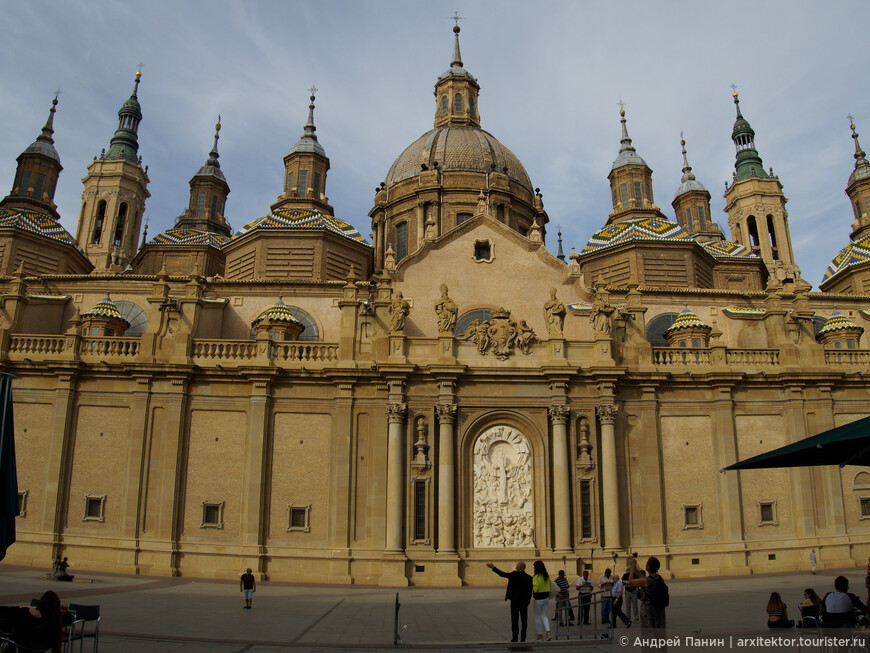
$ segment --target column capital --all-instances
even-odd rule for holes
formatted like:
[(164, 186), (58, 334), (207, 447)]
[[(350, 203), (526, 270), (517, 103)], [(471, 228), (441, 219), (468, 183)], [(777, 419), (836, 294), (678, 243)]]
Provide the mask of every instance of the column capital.
[(400, 423), (404, 421), (407, 413), (407, 403), (388, 403), (386, 406), (386, 412), (388, 416), (388, 421), (391, 423)]
[(440, 423), (453, 423), (455, 420), (457, 410), (457, 406), (454, 402), (450, 404), (435, 404), (436, 415)]
[(612, 404), (603, 404), (596, 407), (596, 414), (602, 423), (613, 424), (615, 420), (618, 409), (616, 405)]
[(548, 413), (550, 418), (554, 424), (565, 424), (570, 416), (571, 411), (569, 406), (562, 404), (556, 404), (548, 407)]

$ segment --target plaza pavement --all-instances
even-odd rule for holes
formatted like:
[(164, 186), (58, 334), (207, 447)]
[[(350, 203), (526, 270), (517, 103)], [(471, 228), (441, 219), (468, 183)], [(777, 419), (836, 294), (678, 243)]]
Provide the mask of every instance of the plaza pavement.
[[(0, 604), (26, 604), (47, 589), (58, 591), (64, 603), (100, 604), (102, 617), (99, 651), (103, 653), (162, 653), (179, 652), (252, 653), (358, 651), (411, 649), (438, 651), (475, 650), (480, 651), (509, 650), (509, 607), (503, 600), (504, 588), (387, 588), (259, 582), (252, 610), (245, 610), (237, 581), (149, 577), (80, 572), (71, 585), (47, 579), (46, 570), (0, 565)], [(821, 595), (833, 588), (833, 578), (841, 573), (849, 577), (852, 590), (865, 600), (863, 569), (823, 570), (813, 577), (809, 572), (706, 579), (669, 580), (671, 601), (667, 617), (670, 637), (680, 637), (680, 647), (670, 646), (669, 651), (733, 650), (738, 651), (821, 651), (821, 646), (785, 646), (778, 642), (757, 642), (755, 647), (737, 638), (778, 635), (796, 639), (801, 631), (770, 632), (766, 627), (765, 605), (771, 591), (779, 591), (789, 608), (789, 617), (798, 618), (803, 588), (812, 587)], [(591, 639), (591, 632), (581, 641), (528, 642), (525, 650), (602, 652), (641, 650), (634, 645), (641, 632), (637, 624), (625, 630), (620, 623), (612, 640)], [(401, 645), (393, 646), (394, 604), (397, 592), (401, 603), (399, 624), (406, 627)], [(709, 646), (709, 639), (725, 637), (724, 647)], [(530, 639), (535, 640), (530, 608)], [(621, 637), (628, 637), (627, 645), (620, 644)]]

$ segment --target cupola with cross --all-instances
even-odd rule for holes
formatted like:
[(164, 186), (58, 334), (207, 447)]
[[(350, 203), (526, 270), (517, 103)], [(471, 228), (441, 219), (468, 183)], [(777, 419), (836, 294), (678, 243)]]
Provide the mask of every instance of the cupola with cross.
[(676, 215), (677, 221), (694, 239), (701, 241), (720, 241), (724, 238), (717, 224), (711, 220), (710, 205), (711, 195), (707, 189), (697, 180), (687, 159), (686, 142), (681, 133), (683, 161), (681, 184), (677, 190), (672, 205)]
[(666, 219), (654, 202), (652, 188), (652, 170), (638, 154), (628, 133), (624, 103), (619, 101), (622, 130), (620, 151), (608, 175), (611, 187), (613, 210), (608, 216), (607, 225), (633, 219), (656, 218)]
[(315, 94), (318, 89), (312, 85), (310, 99), (308, 119), (299, 141), (292, 147), (284, 158), (285, 169), (284, 178), (284, 190), (275, 203), (270, 206), (272, 210), (283, 209), (308, 209), (334, 216), (333, 208), (329, 204), (325, 191), (327, 173), (330, 167), (330, 163), (323, 147), (318, 141), (314, 122)]
[(217, 233), (229, 237), (232, 231), (224, 216), (225, 203), (230, 190), (225, 177), (220, 168), (218, 148), (219, 133), (221, 128), (220, 115), (218, 121), (215, 127), (214, 144), (206, 162), (190, 180), (190, 199), (188, 208), (176, 223), (176, 227), (185, 228)]
[(870, 232), (870, 190), (870, 165), (860, 145), (853, 117), (849, 115), (850, 126), (855, 145), (855, 167), (849, 178), (845, 192), (850, 199), (855, 217), (852, 227), (851, 240), (855, 241)]
[(88, 173), (83, 180), (84, 187), (81, 212), (76, 234), (76, 239), (94, 264), (96, 271), (123, 271), (136, 254), (137, 250), (145, 201), (149, 197), (147, 167), (143, 168), (138, 152), (138, 128), (142, 115), (137, 93), (142, 73), (137, 71), (133, 93), (118, 112), (119, 122), (108, 151), (104, 150), (88, 167)]
[(48, 214), (55, 219), (59, 219), (54, 197), (59, 174), (62, 169), (59, 156), (54, 146), (53, 135), (53, 121), (60, 91), (58, 90), (55, 95), (49, 115), (40, 135), (36, 139), (17, 159), (18, 164), (12, 190), (0, 203), (0, 207), (29, 209)]
[(725, 199), (732, 239), (748, 248), (763, 259), (769, 270), (775, 271), (779, 281), (785, 282), (799, 278), (799, 271), (795, 265), (785, 206), (788, 199), (784, 196), (781, 183), (771, 170), (765, 173), (761, 158), (755, 148), (755, 132), (741, 113), (738, 94), (734, 85), (733, 97), (737, 114), (732, 134), (732, 139), (736, 148), (735, 168), (731, 185), (726, 184)]
[(479, 115), (477, 111), (478, 96), (480, 88), (476, 80), (463, 66), (460, 50), (459, 38), (460, 28), (458, 24), (459, 16), (455, 15), (456, 24), (453, 29), (454, 33), (454, 47), (452, 60), (449, 68), (439, 76), (435, 86), (434, 94), (436, 99), (435, 127), (454, 126), (469, 126), (480, 127)]

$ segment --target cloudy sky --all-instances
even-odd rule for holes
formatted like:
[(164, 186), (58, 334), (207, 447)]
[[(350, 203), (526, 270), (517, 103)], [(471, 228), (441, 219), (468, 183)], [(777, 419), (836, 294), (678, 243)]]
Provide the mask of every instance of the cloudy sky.
[[(117, 111), (131, 92), (138, 63), (144, 63), (139, 95), (144, 117), (139, 129), (140, 153), (150, 170), (149, 237), (171, 226), (188, 203), (189, 179), (207, 159), (218, 113), (222, 115), (220, 162), (231, 188), (226, 214), (235, 229), (267, 212), (282, 188), (283, 156), (298, 139), (307, 116), (308, 88), (317, 84), (316, 132), (331, 161), (326, 191), (337, 214), (368, 236), (374, 191), (401, 150), (433, 126), (433, 83), (451, 62), (453, 13), (459, 11), (463, 64), (481, 83), (479, 107), (483, 127), (515, 152), (542, 193), (552, 225), (561, 225), (566, 252), (582, 247), (611, 211), (607, 174), (619, 148), (620, 128), (617, 101), (624, 100), (634, 145), (653, 170), (655, 202), (673, 220), (672, 199), (681, 177), (680, 131), (685, 132), (691, 166), (713, 196), (712, 211), (729, 238), (722, 193), (734, 167), (732, 82), (738, 85), (743, 113), (755, 129), (758, 152), (784, 183), (793, 246), (804, 277), (816, 287), (828, 263), (847, 242), (853, 217), (844, 189), (855, 161), (847, 114), (852, 113), (870, 148), (870, 48), (865, 44), (870, 2), (692, 2), (468, 1), (352, 0), (231, 2), (227, 0), (145, 1), (4, 2), (5, 34), (0, 63), (0, 194), (12, 187), (16, 158), (41, 132), (55, 88), (63, 90), (55, 121), (55, 141), (63, 166), (56, 199), (64, 226), (74, 234), (87, 164), (107, 145), (117, 125)], [(555, 228), (548, 245), (555, 250)]]

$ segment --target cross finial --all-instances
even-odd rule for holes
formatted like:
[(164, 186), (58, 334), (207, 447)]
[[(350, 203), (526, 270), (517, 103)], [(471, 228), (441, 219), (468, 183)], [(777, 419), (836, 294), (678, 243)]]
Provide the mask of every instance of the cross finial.
[(450, 18), (450, 19), (455, 21), (455, 25), (457, 28), (459, 24), (459, 20), (462, 20), (463, 18), (459, 16), (458, 11), (455, 11), (454, 16)]
[(144, 66), (144, 62), (140, 62), (137, 67), (137, 71), (141, 74), (141, 72)]
[(55, 100), (57, 100), (59, 95), (63, 93), (62, 92), (60, 87), (59, 85), (54, 94), (55, 96)]
[(312, 87), (311, 87), (308, 89), (312, 95), (316, 93), (319, 89), (315, 86), (314, 82), (312, 82)]
[(847, 117), (850, 122), (850, 124), (854, 123), (854, 117), (851, 113), (847, 115)]
[(733, 83), (729, 85), (732, 90), (732, 92), (736, 93), (737, 92), (737, 88), (736, 84)]
[(624, 110), (624, 108), (626, 105), (622, 99), (620, 98), (617, 104), (620, 108), (620, 110)]

